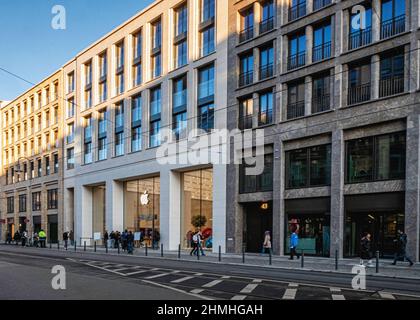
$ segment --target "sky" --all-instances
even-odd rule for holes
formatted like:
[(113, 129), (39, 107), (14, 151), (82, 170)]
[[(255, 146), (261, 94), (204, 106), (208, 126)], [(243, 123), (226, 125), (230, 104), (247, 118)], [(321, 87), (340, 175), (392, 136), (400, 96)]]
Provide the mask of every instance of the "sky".
[[(38, 83), (58, 69), (78, 53), (150, 4), (154, 0), (0, 0), (0, 67), (7, 70), (32, 83)], [(18, 79), (0, 70), (0, 100), (9, 101), (17, 97), (32, 86), (26, 82)], [(55, 15), (51, 11), (56, 4), (64, 7), (66, 11), (66, 30), (55, 30), (50, 26)]]

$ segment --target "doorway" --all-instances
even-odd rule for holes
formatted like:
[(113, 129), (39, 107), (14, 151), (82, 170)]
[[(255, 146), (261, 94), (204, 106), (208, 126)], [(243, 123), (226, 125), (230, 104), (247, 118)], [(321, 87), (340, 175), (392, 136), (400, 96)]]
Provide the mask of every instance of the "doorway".
[[(272, 237), (273, 220), (272, 209), (272, 202), (259, 202), (257, 203), (243, 204), (245, 219), (244, 233), (244, 237), (245, 251), (252, 253), (259, 253), (262, 251), (262, 247), (264, 240), (264, 235), (266, 231), (270, 231)], [(273, 244), (273, 238), (272, 241)]]
[(57, 243), (58, 241), (58, 216), (56, 215), (52, 215), (48, 216), (48, 241), (51, 243)]
[(398, 229), (404, 230), (404, 213), (386, 212), (359, 213), (347, 213), (345, 229), (345, 255), (349, 257), (354, 257), (360, 255), (360, 241), (363, 235), (367, 232), (371, 234), (371, 253), (373, 254), (378, 250), (381, 258), (393, 258), (395, 248), (394, 239), (396, 238)]

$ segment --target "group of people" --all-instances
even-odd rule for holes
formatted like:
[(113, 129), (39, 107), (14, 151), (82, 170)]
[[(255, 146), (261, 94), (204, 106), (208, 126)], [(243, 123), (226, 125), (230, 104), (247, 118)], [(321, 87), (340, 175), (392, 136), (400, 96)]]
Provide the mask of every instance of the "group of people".
[[(401, 259), (408, 261), (410, 266), (413, 266), (414, 263), (412, 261), (408, 256), (406, 252), (407, 240), (408, 242), (407, 235), (402, 231), (398, 229), (396, 238), (394, 240), (394, 260), (392, 265), (396, 265), (397, 261)], [(373, 267), (372, 259), (371, 238), (371, 234), (367, 231), (362, 237), (360, 243), (360, 264), (365, 266), (365, 261), (367, 261), (367, 266)]]
[[(120, 245), (123, 251), (126, 251), (131, 254), (133, 253), (135, 245), (135, 237), (133, 231), (124, 230), (122, 233), (118, 231), (112, 231), (109, 234), (108, 231), (105, 231), (103, 239), (104, 246), (117, 249)], [(160, 233), (156, 230), (153, 232), (151, 232), (145, 236), (144, 232), (140, 232), (140, 236), (139, 243), (141, 247), (146, 239), (151, 239), (152, 248), (156, 249), (158, 247), (160, 240)]]
[(13, 240), (16, 245), (17, 245), (21, 244), (23, 247), (28, 246), (38, 247), (45, 248), (46, 246), (46, 241), (47, 237), (46, 232), (42, 229), (38, 232), (34, 232), (32, 236), (33, 237), (29, 236), (29, 233), (25, 230), (22, 231), (18, 230), (14, 233), (13, 238), (11, 232), (7, 232), (6, 237), (6, 244), (10, 245)]
[(191, 256), (196, 255), (198, 256), (201, 253), (202, 256), (206, 256), (205, 255), (203, 248), (203, 235), (201, 231), (196, 231), (192, 236), (191, 241), (191, 245), (192, 249), (190, 253)]

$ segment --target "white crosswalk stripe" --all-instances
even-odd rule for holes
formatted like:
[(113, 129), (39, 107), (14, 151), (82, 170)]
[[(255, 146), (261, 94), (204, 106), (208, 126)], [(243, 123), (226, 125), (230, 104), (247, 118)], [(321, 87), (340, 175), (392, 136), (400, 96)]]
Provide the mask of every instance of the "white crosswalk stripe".
[(395, 300), (396, 299), (392, 294), (385, 292), (379, 292), (380, 297), (383, 299)]
[(169, 273), (161, 273), (163, 274), (159, 274), (147, 277), (144, 279), (154, 279), (162, 277), (169, 275)]
[(231, 298), (233, 299), (230, 300), (245, 300), (247, 296), (243, 295), (237, 295)]
[(343, 294), (341, 294), (341, 290), (342, 289), (338, 288), (331, 287), (330, 290), (332, 294), (332, 300), (346, 300)]
[(239, 292), (242, 293), (246, 293), (248, 294), (253, 292), (258, 285), (259, 284), (254, 283), (250, 283), (252, 284), (249, 284)]
[(210, 288), (216, 286), (218, 284), (223, 282), (223, 280), (215, 280), (213, 281), (212, 281), (208, 283), (203, 285), (202, 287), (206, 288)]
[(152, 269), (150, 270), (141, 270), (125, 274), (127, 275), (125, 276), (130, 276), (138, 274), (145, 273), (151, 271), (156, 271), (159, 269)]
[(189, 276), (175, 280), (171, 281), (171, 283), (181, 283), (189, 280), (195, 278), (192, 276)]
[(289, 283), (289, 287), (286, 290), (284, 294), (282, 299), (287, 300), (294, 300), (296, 297), (297, 289), (299, 285), (295, 283)]
[(197, 294), (199, 294), (203, 292), (205, 290), (203, 289), (194, 289), (190, 291), (190, 293)]

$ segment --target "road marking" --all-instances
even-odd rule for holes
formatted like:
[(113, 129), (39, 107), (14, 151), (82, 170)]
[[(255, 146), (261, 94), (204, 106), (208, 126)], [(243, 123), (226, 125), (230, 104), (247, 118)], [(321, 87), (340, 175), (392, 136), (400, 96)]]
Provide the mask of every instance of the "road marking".
[(253, 283), (262, 283), (262, 280), (260, 279), (255, 279), (254, 278)]
[(246, 300), (244, 299), (248, 296), (242, 295), (237, 295), (233, 297), (232, 296), (231, 300)]
[(250, 283), (252, 284), (249, 284), (244, 288), (239, 292), (241, 293), (248, 293), (248, 294), (253, 292), (258, 285), (259, 284)]
[(299, 285), (300, 284), (294, 283), (289, 283), (289, 287), (296, 287), (296, 289)]
[(223, 276), (222, 279), (230, 279), (232, 277), (228, 276)]
[(286, 288), (285, 294), (284, 294), (282, 299), (287, 300), (294, 300), (297, 292), (297, 289), (292, 289), (288, 288), (287, 290)]
[(189, 276), (175, 280), (171, 281), (171, 283), (181, 283), (189, 280), (195, 278), (192, 276)]
[(130, 269), (138, 269), (142, 267), (139, 266), (135, 266), (137, 267), (126, 267), (113, 270), (118, 272)]
[(332, 292), (341, 292), (341, 289), (339, 288), (331, 287), (330, 290)]
[(201, 273), (197, 273), (194, 275), (198, 277), (199, 276), (203, 276), (203, 274)]
[(340, 294), (342, 289), (338, 288), (331, 287), (330, 290), (332, 294), (332, 300), (346, 300), (344, 296), (345, 295)]
[(124, 274), (127, 276), (130, 276), (138, 274), (145, 273), (151, 271), (156, 271), (159, 269), (154, 269), (150, 270), (142, 270), (134, 272)]
[(215, 286), (220, 283), (224, 281), (222, 280), (215, 280), (213, 281), (212, 281), (208, 283), (203, 285), (202, 287), (206, 288), (210, 288)]
[(205, 290), (203, 289), (194, 289), (190, 291), (190, 293), (197, 294), (199, 294), (203, 292)]
[(157, 286), (170, 290), (185, 294), (196, 297), (197, 298), (205, 300), (214, 300), (214, 299), (204, 296), (192, 293), (185, 291), (169, 286), (163, 284), (157, 283), (150, 281), (145, 280), (141, 280), (142, 282)]
[(396, 299), (392, 294), (385, 292), (378, 292), (381, 298), (384, 299), (394, 300)]
[(162, 277), (169, 275), (169, 273), (161, 273), (163, 274), (159, 274), (147, 277), (144, 279), (154, 279)]

